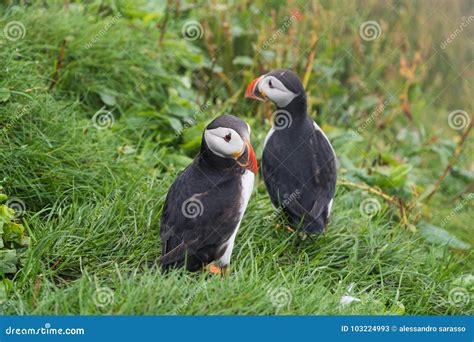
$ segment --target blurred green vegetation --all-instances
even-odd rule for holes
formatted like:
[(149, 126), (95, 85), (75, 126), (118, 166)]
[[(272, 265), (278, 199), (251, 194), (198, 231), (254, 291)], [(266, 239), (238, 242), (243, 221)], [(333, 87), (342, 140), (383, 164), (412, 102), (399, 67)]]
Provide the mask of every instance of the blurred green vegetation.
[[(20, 218), (0, 204), (0, 223), (7, 227), (24, 227), (31, 239), (29, 250), (19, 240), (0, 247), (0, 254), (22, 253), (10, 269), (0, 265), (0, 311), (12, 314), (114, 313), (119, 314), (167, 313), (194, 314), (325, 314), (472, 314), (472, 304), (460, 306), (450, 303), (450, 290), (459, 285), (472, 292), (473, 192), (474, 167), (469, 123), (453, 129), (452, 111), (462, 110), (472, 122), (472, 60), (473, 6), (471, 1), (241, 1), (7, 1), (0, 4), (0, 182), (6, 195), (23, 200), (27, 210)], [(197, 153), (206, 122), (225, 112), (243, 117), (251, 126), (253, 144), (260, 158), (273, 107), (244, 100), (245, 86), (256, 76), (278, 67), (294, 69), (301, 77), (308, 92), (309, 114), (326, 130), (340, 161), (339, 184), (329, 232), (313, 241), (283, 231), (284, 217), (276, 218), (260, 178), (240, 231), (233, 260), (234, 272), (225, 282), (202, 275), (162, 274), (145, 266), (159, 258), (159, 219), (164, 197), (171, 182)], [(292, 294), (292, 304), (282, 308), (271, 307), (266, 288), (287, 288)], [(352, 282), (362, 302), (343, 308), (337, 302)], [(113, 288), (116, 299), (105, 308), (94, 302), (94, 296), (101, 287)], [(367, 200), (377, 203), (376, 214), (367, 216), (361, 206)]]

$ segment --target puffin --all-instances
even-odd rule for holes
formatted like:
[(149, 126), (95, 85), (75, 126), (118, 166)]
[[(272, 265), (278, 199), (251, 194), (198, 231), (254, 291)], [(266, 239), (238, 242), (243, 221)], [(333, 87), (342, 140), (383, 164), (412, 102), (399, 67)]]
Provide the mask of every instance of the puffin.
[(250, 141), (250, 126), (242, 120), (232, 115), (222, 115), (211, 122), (203, 132), (200, 151), (191, 164), (184, 169), (171, 186), (167, 194), (160, 221), (160, 235), (162, 246), (161, 267), (165, 270), (172, 268), (184, 268), (191, 272), (202, 270), (209, 266), (212, 273), (224, 274), (230, 262), (236, 236), (253, 189), (255, 176), (258, 171), (257, 159)]
[(317, 234), (323, 232), (328, 222), (335, 192), (337, 175), (336, 155), (328, 138), (318, 125), (307, 113), (307, 99), (304, 87), (300, 79), (293, 71), (284, 69), (274, 70), (255, 79), (249, 84), (245, 92), (245, 98), (265, 101), (269, 100), (275, 104), (277, 109), (272, 116), (272, 127), (266, 136), (261, 164), (262, 176), (272, 203), (275, 207), (280, 208), (286, 214), (291, 225), (309, 234)]

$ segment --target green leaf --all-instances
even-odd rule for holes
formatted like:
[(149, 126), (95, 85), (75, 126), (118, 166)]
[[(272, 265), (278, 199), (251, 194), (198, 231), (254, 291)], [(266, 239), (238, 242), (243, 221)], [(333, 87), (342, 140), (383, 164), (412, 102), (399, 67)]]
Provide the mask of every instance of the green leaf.
[(423, 238), (429, 243), (437, 245), (448, 245), (448, 247), (455, 249), (466, 250), (470, 249), (471, 246), (443, 229), (438, 227), (422, 221), (418, 225), (419, 231)]
[(6, 283), (3, 282), (5, 281), (0, 281), (0, 306), (3, 303), (8, 299), (7, 294), (7, 287)]
[(372, 112), (376, 111), (378, 109), (377, 106), (379, 102), (379, 100), (377, 96), (371, 95), (369, 95), (362, 98), (360, 104), (362, 110), (368, 110)]
[(165, 117), (170, 115), (182, 117), (182, 118), (186, 118), (192, 116), (196, 111), (196, 109), (190, 105), (188, 101), (181, 101), (181, 103), (171, 103), (163, 108), (160, 112), (160, 114), (164, 115)]
[(5, 205), (0, 205), (0, 221), (2, 218), (6, 221), (10, 221), (14, 216), (14, 210), (10, 208)]
[(238, 56), (234, 58), (232, 64), (233, 62), (233, 66), (234, 65), (251, 66), (253, 63), (253, 59), (247, 56)]
[(362, 172), (358, 172), (358, 176), (366, 182), (371, 185), (376, 185), (382, 188), (395, 188), (402, 187), (406, 184), (407, 177), (412, 168), (411, 164), (403, 164), (395, 167), (379, 166), (372, 169), (372, 175), (367, 175)]
[(180, 154), (167, 154), (164, 158), (164, 162), (168, 165), (173, 165), (177, 167), (178, 168), (183, 168), (189, 165), (192, 161), (192, 159), (184, 155)]
[(9, 89), (5, 88), (0, 88), (0, 102), (5, 102), (9, 99), (11, 94)]
[(167, 120), (169, 124), (175, 132), (180, 132), (183, 126), (182, 127), (181, 121), (177, 119), (172, 117), (168, 117)]
[(474, 172), (469, 170), (462, 169), (460, 168), (454, 167), (451, 174), (452, 174), (452, 176), (462, 180), (466, 182), (466, 183), (470, 182), (474, 182)]
[(115, 96), (108, 91), (106, 90), (103, 91), (98, 93), (103, 103), (109, 106), (115, 106), (116, 104), (116, 100)]
[(276, 55), (274, 51), (270, 50), (262, 50), (261, 53), (261, 55), (264, 61), (268, 61), (266, 62), (273, 61), (275, 59)]
[(412, 166), (409, 164), (403, 164), (405, 165), (400, 165), (392, 169), (390, 174), (390, 178), (393, 184), (394, 183), (400, 186), (405, 184), (407, 176), (412, 169)]
[(5, 274), (11, 273), (15, 273), (17, 270), (16, 266), (18, 259), (17, 260), (17, 255), (15, 250), (0, 250), (0, 275)]
[(23, 236), (24, 234), (24, 227), (20, 224), (14, 222), (10, 222), (5, 225), (4, 226), (4, 233), (3, 238), (5, 242), (14, 242), (20, 245), (21, 245)]
[(198, 136), (194, 138), (186, 141), (181, 145), (182, 150), (188, 154), (194, 154), (198, 151), (201, 144), (202, 137)]

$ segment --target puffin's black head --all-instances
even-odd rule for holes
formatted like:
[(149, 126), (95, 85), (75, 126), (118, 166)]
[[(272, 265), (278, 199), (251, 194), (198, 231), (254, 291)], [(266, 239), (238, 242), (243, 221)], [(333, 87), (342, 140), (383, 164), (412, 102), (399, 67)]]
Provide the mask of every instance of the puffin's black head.
[(232, 115), (223, 115), (212, 121), (206, 128), (203, 135), (203, 140), (201, 148), (201, 153), (206, 157), (221, 165), (228, 166), (235, 163), (245, 168), (250, 170), (256, 174), (258, 170), (258, 166), (255, 154), (253, 148), (250, 143), (250, 129), (249, 125), (240, 119)]
[(305, 91), (302, 83), (297, 75), (293, 71), (285, 69), (278, 69), (261, 76), (253, 80), (246, 89), (245, 97), (264, 101), (268, 99), (274, 103), (280, 108), (284, 108), (294, 101), (295, 99), (305, 103), (306, 99)]

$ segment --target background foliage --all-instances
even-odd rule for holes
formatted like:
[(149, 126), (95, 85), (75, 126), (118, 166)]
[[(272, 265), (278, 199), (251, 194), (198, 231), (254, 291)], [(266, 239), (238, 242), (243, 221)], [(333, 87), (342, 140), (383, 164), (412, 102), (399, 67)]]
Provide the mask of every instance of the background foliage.
[[(0, 67), (0, 182), (9, 198), (0, 194), (0, 236), (0, 310), (9, 314), (465, 314), (472, 313), (473, 270), (472, 195), (474, 177), (472, 159), (472, 59), (473, 7), (471, 1), (269, 1), (95, 1), (3, 1), (0, 7)], [(205, 124), (218, 115), (228, 112), (246, 119), (252, 127), (253, 144), (260, 158), (273, 107), (244, 100), (243, 91), (252, 78), (277, 67), (292, 68), (303, 78), (308, 94), (310, 115), (325, 129), (336, 151), (340, 163), (338, 187), (331, 224), (323, 237), (305, 239), (285, 229), (285, 219), (274, 212), (260, 178), (237, 239), (231, 275), (223, 280), (204, 274), (189, 275), (178, 271), (164, 276), (153, 266), (159, 256), (159, 216), (170, 183), (197, 153)], [(449, 118), (453, 111), (464, 111), (468, 120), (459, 127)], [(376, 22), (374, 39), (361, 29), (366, 22)], [(12, 21), (21, 23), (18, 37), (5, 29)], [(7, 206), (13, 201), (20, 204), (21, 216)], [(344, 305), (343, 296), (360, 299)]]

